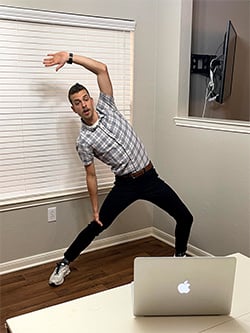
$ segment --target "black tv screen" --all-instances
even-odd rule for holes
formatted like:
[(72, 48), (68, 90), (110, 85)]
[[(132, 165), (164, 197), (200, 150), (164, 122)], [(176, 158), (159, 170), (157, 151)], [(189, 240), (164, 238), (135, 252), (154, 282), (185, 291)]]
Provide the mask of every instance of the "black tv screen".
[(235, 29), (231, 21), (229, 20), (224, 40), (223, 55), (220, 66), (220, 79), (216, 82), (218, 82), (218, 95), (216, 99), (217, 102), (222, 104), (229, 98), (231, 94), (233, 77), (234, 65), (236, 46), (237, 34)]

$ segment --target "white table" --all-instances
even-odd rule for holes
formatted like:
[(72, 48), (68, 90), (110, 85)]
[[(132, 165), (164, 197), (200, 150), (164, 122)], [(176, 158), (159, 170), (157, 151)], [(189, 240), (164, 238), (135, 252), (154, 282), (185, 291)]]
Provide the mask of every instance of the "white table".
[(11, 333), (64, 333), (68, 332), (91, 333), (190, 333), (250, 333), (250, 258), (244, 256), (240, 254), (233, 254), (237, 259), (235, 287), (234, 289), (232, 310), (230, 316), (201, 316), (179, 317), (141, 317), (135, 318), (132, 313), (131, 285), (129, 284), (92, 295), (80, 298), (75, 300), (12, 318), (7, 320), (7, 324), (8, 328)]

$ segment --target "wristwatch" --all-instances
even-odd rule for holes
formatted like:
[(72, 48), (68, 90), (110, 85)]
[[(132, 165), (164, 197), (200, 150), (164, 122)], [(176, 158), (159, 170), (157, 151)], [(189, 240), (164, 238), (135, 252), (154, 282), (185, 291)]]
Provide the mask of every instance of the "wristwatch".
[(73, 53), (69, 53), (69, 58), (67, 62), (68, 64), (72, 64), (73, 62)]

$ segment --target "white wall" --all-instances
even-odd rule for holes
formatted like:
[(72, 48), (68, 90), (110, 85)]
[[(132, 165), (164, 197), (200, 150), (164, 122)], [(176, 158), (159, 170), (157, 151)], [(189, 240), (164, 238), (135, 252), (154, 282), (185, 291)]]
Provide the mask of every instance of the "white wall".
[[(250, 161), (249, 136), (243, 134), (211, 131), (180, 127), (176, 127), (172, 118), (178, 114), (179, 83), (183, 89), (188, 89), (188, 80), (179, 82), (179, 64), (181, 29), (181, 0), (129, 0), (125, 1), (111, 0), (77, 0), (54, 2), (46, 0), (37, 2), (30, 0), (6, 0), (0, 2), (2, 4), (86, 14), (136, 19), (137, 24), (135, 38), (135, 84), (134, 127), (142, 138), (161, 176), (169, 182), (189, 206), (195, 219), (191, 237), (192, 244), (208, 252), (221, 255), (234, 252), (250, 255), (250, 213), (249, 209), (250, 187)], [(87, 198), (58, 204), (58, 223), (53, 225), (47, 223), (47, 211), (48, 205), (2, 213), (0, 219), (1, 237), (0, 241), (2, 262), (51, 251), (66, 247), (73, 237), (88, 221), (91, 215), (90, 205)], [(109, 236), (139, 229), (153, 224), (164, 231), (173, 234), (174, 223), (171, 218), (163, 214), (161, 210), (143, 202), (138, 202), (121, 215), (113, 226), (100, 237)]]

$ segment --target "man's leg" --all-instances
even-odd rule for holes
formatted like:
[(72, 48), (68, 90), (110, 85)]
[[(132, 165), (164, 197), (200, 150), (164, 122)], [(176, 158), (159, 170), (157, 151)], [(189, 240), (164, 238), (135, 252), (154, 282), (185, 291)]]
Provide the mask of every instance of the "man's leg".
[(145, 176), (140, 188), (141, 188), (141, 199), (147, 200), (153, 203), (162, 209), (174, 218), (176, 222), (175, 235), (175, 249), (177, 256), (185, 253), (187, 249), (187, 245), (188, 241), (193, 220), (193, 217), (188, 209), (172, 188), (159, 178), (154, 169), (152, 172), (148, 172)]
[(64, 257), (69, 263), (75, 260), (80, 254), (93, 240), (103, 229), (97, 222), (93, 221), (92, 221), (80, 232), (73, 242), (69, 247), (64, 254)]
[(127, 182), (123, 182), (117, 181), (118, 184), (122, 183), (121, 186), (115, 185), (108, 195), (104, 201), (99, 214), (100, 221), (104, 224), (101, 226), (95, 221), (90, 222), (79, 234), (73, 242), (66, 251), (64, 255), (64, 259), (59, 263), (58, 263), (49, 280), (49, 284), (55, 286), (61, 285), (64, 281), (64, 277), (70, 273), (69, 267), (69, 263), (76, 259), (80, 254), (94, 239), (98, 235), (103, 231), (110, 226), (117, 216), (127, 207), (136, 200), (136, 198), (133, 190), (131, 190), (129, 185)]
[(79, 255), (94, 239), (97, 236), (103, 231), (108, 228), (119, 214), (133, 202), (136, 200), (134, 192), (130, 190), (129, 186), (126, 186), (126, 182), (124, 187), (120, 187), (119, 185), (115, 185), (105, 199), (101, 207), (99, 214), (100, 221), (104, 224), (101, 227), (97, 222), (93, 221), (89, 223), (87, 227), (82, 230), (67, 250), (64, 255), (66, 259), (70, 262), (76, 259)]

